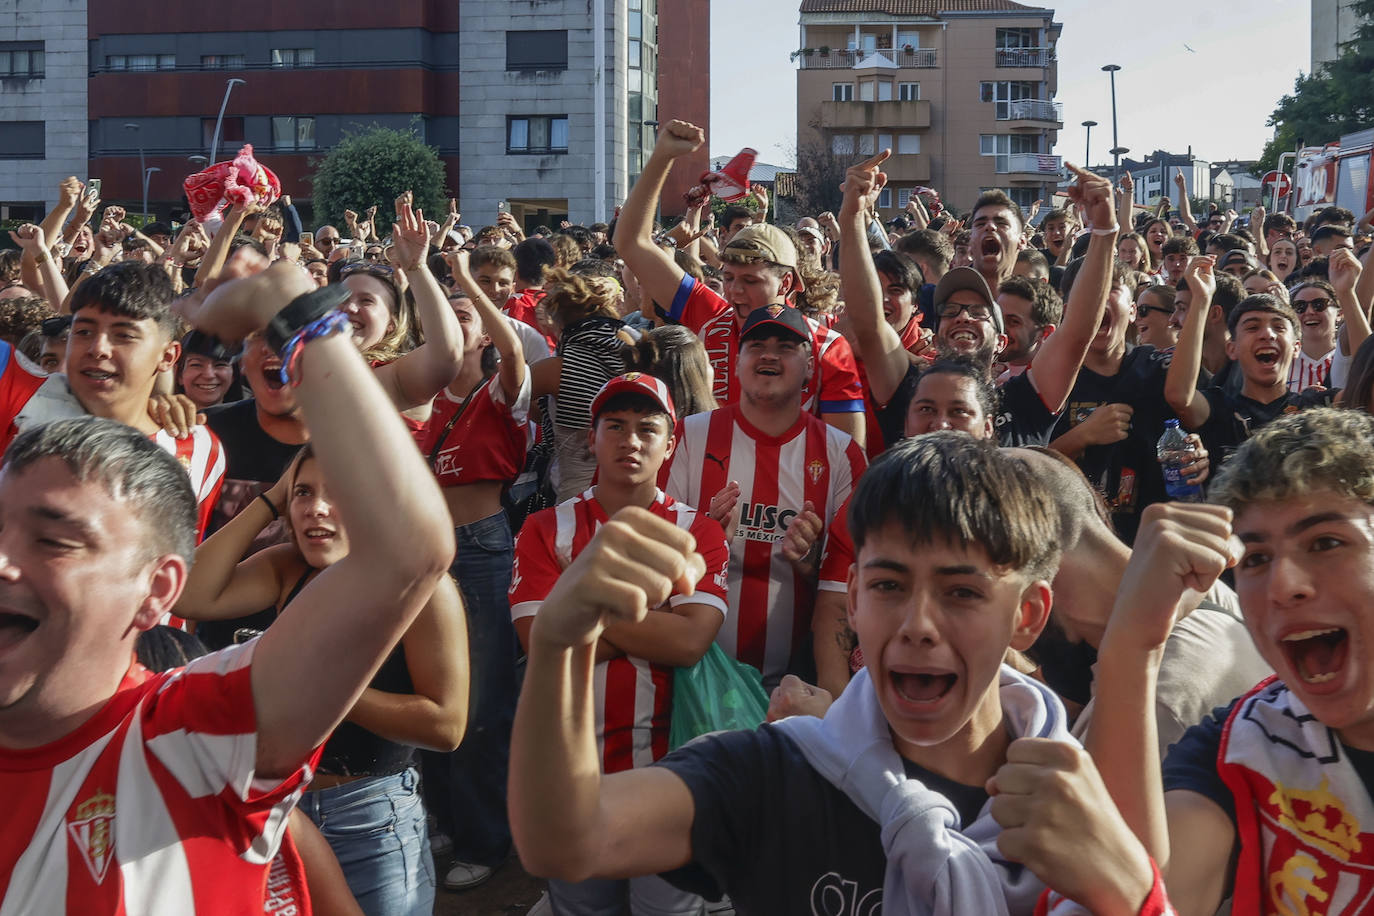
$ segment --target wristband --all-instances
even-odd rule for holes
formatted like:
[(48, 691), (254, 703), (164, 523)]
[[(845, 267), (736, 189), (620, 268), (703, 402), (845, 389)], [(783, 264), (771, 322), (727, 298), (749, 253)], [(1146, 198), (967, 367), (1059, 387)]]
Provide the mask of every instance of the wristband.
[(257, 499), (261, 500), (269, 509), (272, 514), (274, 520), (280, 519), (280, 513), (272, 502), (265, 493), (258, 495)]
[(291, 338), (280, 352), (282, 363), (279, 373), (282, 383), (294, 387), (299, 384), (297, 369), (300, 356), (305, 344), (313, 340), (345, 331), (351, 328), (351, 324), (346, 314), (339, 310), (332, 310), (304, 327)]
[(342, 283), (329, 285), (303, 294), (294, 299), (269, 320), (264, 330), (264, 340), (273, 351), (281, 353), (293, 337), (304, 328), (341, 306), (350, 296), (350, 290)]
[(1096, 228), (1090, 229), (1091, 234), (1097, 236), (1116, 235), (1119, 231), (1119, 226), (1112, 226), (1114, 227), (1100, 229)]
[(49, 259), (48, 252), (40, 250), (34, 256), (34, 261), (36, 265), (41, 265), (47, 263)]

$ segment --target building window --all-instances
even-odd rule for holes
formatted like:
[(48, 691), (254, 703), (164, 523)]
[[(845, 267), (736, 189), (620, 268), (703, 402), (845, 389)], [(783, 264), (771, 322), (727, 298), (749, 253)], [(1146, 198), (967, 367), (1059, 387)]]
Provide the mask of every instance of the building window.
[(276, 68), (290, 68), (313, 67), (315, 62), (315, 50), (311, 48), (300, 48), (296, 49), (271, 49), (271, 67)]
[(1011, 102), (1026, 99), (1036, 99), (1036, 83), (1028, 81), (980, 82), (980, 102), (995, 102), (995, 116), (997, 120), (1006, 120), (1010, 118)]
[(904, 49), (909, 46), (914, 50), (921, 47), (919, 31), (903, 31), (899, 29), (897, 33), (897, 48)]
[(901, 209), (905, 209), (910, 199), (913, 189), (909, 188), (899, 188), (897, 191), (897, 206)]
[(877, 136), (877, 147), (879, 150), (888, 149), (894, 149), (893, 139), (893, 135), (889, 133), (879, 133)]
[[(219, 140), (222, 145), (245, 142), (244, 117), (225, 117), (221, 123)], [(216, 122), (216, 118), (202, 118), (202, 138), (201, 147), (207, 149), (212, 145)]]
[(998, 28), (995, 36), (996, 48), (1000, 49), (1017, 48), (1036, 48), (1038, 44), (1038, 30), (1027, 28)]
[(881, 209), (887, 209), (892, 207), (892, 189), (885, 187), (880, 191), (877, 206)]
[(893, 83), (888, 80), (879, 80), (877, 83), (877, 101), (891, 101), (893, 98)]
[[(506, 67), (507, 71), (562, 70), (568, 69), (568, 34), (566, 30), (534, 30), (530, 31), (506, 31)], [(639, 19), (636, 14), (632, 19)]]
[(871, 134), (862, 134), (858, 136), (858, 154), (865, 156), (872, 156), (875, 152), (875, 137)]
[(1033, 205), (1035, 200), (1041, 196), (1040, 190), (1031, 186), (1030, 188), (1007, 188), (1003, 189), (1017, 206), (1021, 208), (1023, 212), (1029, 212)]
[(0, 78), (31, 79), (43, 78), (45, 74), (44, 45), (42, 41), (34, 42), (0, 42)]
[(1013, 154), (1038, 153), (1039, 137), (1035, 135), (1025, 136), (1017, 134), (1013, 135), (980, 135), (980, 156), (995, 156), (995, 168), (997, 172), (1005, 172), (1009, 170), (1009, 156)]
[(912, 154), (916, 154), (920, 153), (920, 134), (901, 134), (897, 136), (897, 145), (895, 152), (902, 155)]
[(45, 159), (45, 121), (0, 121), (0, 159)]
[(859, 101), (871, 102), (875, 100), (875, 84), (873, 80), (864, 80), (859, 83)]
[(243, 69), (245, 65), (245, 57), (241, 54), (233, 54), (229, 55), (202, 55), (201, 64), (202, 69)]
[(158, 55), (152, 54), (128, 55), (128, 69), (135, 71), (149, 71), (157, 69), (158, 63)]
[(852, 101), (854, 97), (854, 85), (851, 83), (834, 83), (832, 86), (832, 101)]
[(127, 70), (128, 66), (127, 57), (123, 55), (108, 55), (106, 58), (106, 69), (112, 71), (120, 71)]
[(915, 101), (920, 99), (920, 86), (919, 82), (903, 82), (898, 84), (898, 101)]
[(174, 70), (176, 67), (176, 54), (159, 54), (157, 57), (157, 69), (162, 70)]
[(507, 152), (524, 154), (529, 153), (567, 153), (569, 140), (568, 119), (566, 115), (555, 116), (525, 116), (508, 118), (507, 137)]
[(855, 149), (855, 140), (854, 135), (848, 134), (836, 134), (832, 136), (832, 153), (836, 156), (850, 156), (854, 155)]
[(277, 149), (315, 149), (315, 119), (311, 117), (272, 117), (272, 146)]

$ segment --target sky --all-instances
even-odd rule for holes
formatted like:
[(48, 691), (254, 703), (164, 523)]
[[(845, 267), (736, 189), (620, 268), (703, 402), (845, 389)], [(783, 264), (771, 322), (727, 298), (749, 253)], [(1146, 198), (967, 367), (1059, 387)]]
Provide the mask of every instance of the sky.
[[(1157, 149), (1183, 154), (1189, 148), (1206, 161), (1258, 158), (1273, 129), (1264, 125), (1280, 97), (1292, 91), (1295, 78), (1310, 67), (1310, 0), (1247, 0), (1233, 5), (1199, 0), (1059, 0), (1023, 1), (1052, 8), (1063, 27), (1058, 45), (1059, 89), (1056, 99), (1063, 103), (1065, 124), (1053, 151), (1080, 165), (1085, 153), (1084, 119), (1099, 122), (1091, 131), (1092, 165), (1110, 162), (1112, 110), (1109, 76), (1100, 67), (1113, 62), (1123, 68), (1116, 74), (1119, 141), (1137, 159)], [(711, 0), (711, 129), (708, 141), (712, 155), (731, 155), (747, 145), (758, 149), (760, 161), (786, 166), (795, 165), (796, 109), (796, 66), (787, 55), (799, 46), (799, 0)], [(659, 117), (666, 122), (674, 113), (663, 110)]]

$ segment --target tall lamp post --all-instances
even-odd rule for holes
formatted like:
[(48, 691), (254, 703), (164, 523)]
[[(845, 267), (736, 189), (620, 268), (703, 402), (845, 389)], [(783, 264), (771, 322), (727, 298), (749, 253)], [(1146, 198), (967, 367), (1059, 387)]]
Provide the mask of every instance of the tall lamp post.
[(1118, 138), (1118, 123), (1115, 84), (1115, 73), (1121, 69), (1120, 65), (1108, 64), (1100, 68), (1105, 72), (1109, 72), (1111, 83), (1112, 115), (1113, 147), (1114, 165), (1113, 181), (1114, 185), (1119, 184), (1120, 174), (1120, 146)]
[(209, 154), (209, 164), (214, 164), (221, 130), (222, 122), (229, 98), (235, 85), (247, 83), (241, 78), (229, 78), (226, 84), (226, 89), (216, 122)]
[(1081, 125), (1086, 129), (1085, 150), (1085, 155), (1083, 165), (1085, 169), (1091, 169), (1091, 160), (1090, 153), (1091, 145), (1090, 141), (1091, 135), (1091, 129), (1099, 123), (1092, 120), (1084, 120)]
[(140, 172), (140, 176), (143, 183), (144, 192), (143, 197), (143, 213), (146, 214), (146, 200), (147, 196), (146, 192), (147, 184), (143, 144), (141, 138), (141, 124), (130, 122), (123, 125), (123, 129), (135, 131), (139, 152)]
[(159, 167), (154, 166), (145, 168), (143, 173), (142, 190), (142, 213), (145, 217), (145, 225), (146, 223), (146, 216), (149, 215), (148, 206), (149, 181), (152, 173), (162, 171)]

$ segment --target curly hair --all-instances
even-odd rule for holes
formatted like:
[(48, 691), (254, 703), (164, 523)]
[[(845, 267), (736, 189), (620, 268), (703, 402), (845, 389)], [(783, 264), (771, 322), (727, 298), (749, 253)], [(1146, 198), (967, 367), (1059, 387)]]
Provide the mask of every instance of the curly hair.
[(550, 321), (563, 329), (581, 320), (596, 316), (620, 318), (618, 306), (624, 295), (617, 280), (605, 277), (572, 274), (560, 268), (555, 268), (547, 272), (545, 278), (546, 297), (541, 301)]
[(806, 315), (812, 318), (836, 312), (841, 307), (840, 294), (840, 277), (836, 272), (820, 270), (816, 272), (804, 271), (802, 275), (805, 286), (805, 290), (795, 295), (794, 300), (795, 306)]
[(20, 280), (21, 270), (20, 266), (22, 253), (19, 249), (7, 249), (0, 252), (0, 283), (6, 283)]
[(1317, 491), (1326, 490), (1374, 504), (1374, 417), (1357, 409), (1315, 408), (1283, 416), (1259, 430), (1237, 450), (1210, 488), (1211, 501), (1238, 511), (1254, 504), (1300, 498)]
[(25, 296), (0, 301), (0, 339), (14, 346), (18, 345), (27, 333), (38, 328), (44, 319), (56, 315), (43, 298)]

